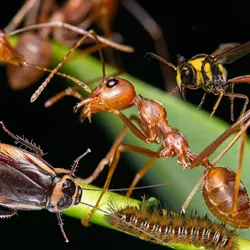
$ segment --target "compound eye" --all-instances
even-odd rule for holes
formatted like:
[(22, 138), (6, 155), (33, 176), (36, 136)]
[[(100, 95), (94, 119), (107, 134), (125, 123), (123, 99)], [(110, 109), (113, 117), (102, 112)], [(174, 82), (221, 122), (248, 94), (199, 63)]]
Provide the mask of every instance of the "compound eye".
[(181, 76), (182, 84), (192, 84), (193, 82), (193, 76), (192, 72), (188, 69), (183, 69), (181, 73)]
[(114, 78), (110, 79), (109, 79), (106, 84), (107, 87), (110, 88), (111, 88), (117, 85), (118, 84), (118, 80)]
[(63, 183), (62, 188), (63, 193), (69, 196), (73, 196), (75, 192), (76, 188), (76, 185), (72, 180), (68, 179)]

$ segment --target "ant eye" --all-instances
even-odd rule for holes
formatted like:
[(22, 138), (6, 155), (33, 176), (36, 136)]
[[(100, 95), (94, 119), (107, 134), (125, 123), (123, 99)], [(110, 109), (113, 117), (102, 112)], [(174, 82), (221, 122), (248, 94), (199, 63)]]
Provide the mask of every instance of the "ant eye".
[(110, 88), (111, 88), (118, 84), (118, 80), (114, 78), (113, 78), (109, 80), (108, 81), (106, 84), (107, 87)]

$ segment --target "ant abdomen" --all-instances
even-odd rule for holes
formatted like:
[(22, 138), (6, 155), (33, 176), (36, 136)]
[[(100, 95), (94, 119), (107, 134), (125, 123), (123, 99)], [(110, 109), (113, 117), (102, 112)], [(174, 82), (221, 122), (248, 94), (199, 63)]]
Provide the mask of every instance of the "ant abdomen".
[(225, 223), (235, 228), (240, 229), (245, 229), (250, 227), (250, 211), (249, 198), (246, 190), (244, 184), (240, 183), (238, 196), (237, 199), (235, 212), (233, 207), (234, 201), (235, 187), (236, 173), (229, 168), (221, 167), (217, 167), (207, 170), (209, 171), (206, 176), (204, 180), (203, 189), (203, 193), (206, 204), (211, 212), (220, 220)]
[[(52, 57), (52, 49), (49, 40), (43, 38), (35, 33), (28, 32), (24, 34), (20, 39), (18, 45), (17, 43), (16, 49), (24, 58), (28, 64), (37, 65), (41, 67), (46, 68), (50, 65)], [(22, 89), (28, 87), (37, 81), (44, 73), (43, 71), (30, 67), (18, 67), (14, 65), (8, 64), (7, 67), (7, 73), (10, 85), (13, 90), (17, 90)]]

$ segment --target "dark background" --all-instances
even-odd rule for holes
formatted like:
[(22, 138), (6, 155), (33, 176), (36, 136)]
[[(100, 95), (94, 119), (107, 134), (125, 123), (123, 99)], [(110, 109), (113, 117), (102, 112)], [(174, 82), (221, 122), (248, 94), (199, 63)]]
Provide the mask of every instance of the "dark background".
[[(76, 157), (80, 155), (87, 147), (91, 148), (93, 153), (82, 160), (78, 173), (79, 176), (88, 176), (99, 161), (106, 153), (112, 142), (107, 138), (94, 119), (91, 125), (87, 122), (80, 124), (78, 115), (72, 113), (72, 108), (75, 103), (75, 99), (67, 98), (50, 109), (44, 109), (43, 104), (46, 99), (63, 87), (52, 83), (36, 103), (30, 104), (29, 100), (39, 83), (28, 89), (16, 92), (10, 90), (5, 73), (5, 67), (0, 67), (1, 82), (0, 87), (0, 118), (13, 133), (32, 139), (48, 153), (44, 158), (55, 167), (68, 168)], [(231, 42), (245, 42), (250, 40), (250, 30), (249, 7), (248, 0), (226, 1), (187, 1), (183, 2), (158, 0), (137, 0), (144, 7), (162, 28), (173, 63), (176, 63), (176, 55), (180, 54), (188, 58), (199, 53), (210, 53), (217, 48), (220, 43)], [(101, 243), (104, 248), (116, 249), (121, 247), (126, 248), (130, 247), (148, 249), (160, 249), (160, 246), (153, 245), (125, 235), (93, 225), (89, 228), (83, 228), (79, 221), (65, 216), (64, 220), (65, 224), (64, 228), (70, 240), (70, 244), (65, 244), (58, 226), (56, 216), (46, 211), (38, 212), (22, 212), (9, 220), (0, 220), (0, 227), (1, 243), (11, 249), (32, 248), (41, 247), (45, 248), (72, 249), (88, 248), (99, 249)], [(154, 44), (141, 25), (125, 9), (121, 8), (114, 20), (113, 30), (122, 34), (125, 43), (133, 45), (136, 49), (136, 53), (122, 56), (124, 66), (129, 73), (163, 89), (164, 87), (158, 62), (153, 60), (149, 61), (144, 59), (145, 52), (154, 52)], [(21, 5), (22, 1), (6, 1), (1, 9), (0, 22), (1, 28), (4, 28)], [(231, 77), (243, 74), (249, 74), (250, 56), (247, 56), (227, 67)], [(119, 185), (125, 187), (130, 184), (118, 176), (133, 176), (132, 170), (125, 168), (121, 161), (121, 166), (117, 169), (116, 178), (114, 176), (113, 187), (118, 179)], [(223, 119), (230, 122), (229, 109), (229, 101), (225, 97), (216, 114)], [(201, 91), (188, 91), (187, 100), (197, 105), (202, 95)], [(211, 111), (216, 98), (211, 95), (204, 104), (204, 108)], [(236, 87), (237, 92), (247, 94), (250, 89), (248, 85)], [(13, 140), (5, 134), (1, 132), (1, 141), (12, 144)], [(105, 179), (105, 172), (94, 184), (102, 186)], [(240, 113), (242, 101), (236, 101), (236, 111)]]

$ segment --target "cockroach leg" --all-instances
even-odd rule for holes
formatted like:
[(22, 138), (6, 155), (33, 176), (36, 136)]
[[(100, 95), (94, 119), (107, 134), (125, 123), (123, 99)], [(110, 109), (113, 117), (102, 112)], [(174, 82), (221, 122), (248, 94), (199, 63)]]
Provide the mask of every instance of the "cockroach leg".
[(0, 211), (0, 217), (1, 219), (8, 218), (9, 218), (17, 214), (17, 210), (13, 209), (9, 211)]

